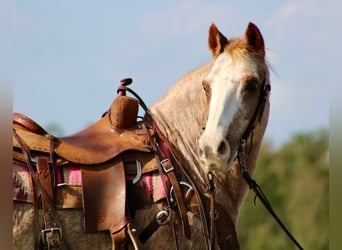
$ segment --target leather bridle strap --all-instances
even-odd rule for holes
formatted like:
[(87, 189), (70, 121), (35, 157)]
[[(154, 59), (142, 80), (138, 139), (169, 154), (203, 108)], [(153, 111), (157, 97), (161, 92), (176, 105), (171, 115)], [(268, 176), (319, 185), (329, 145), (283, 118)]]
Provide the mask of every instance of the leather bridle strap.
[(259, 96), (259, 100), (256, 108), (254, 112), (253, 116), (248, 125), (248, 126), (245, 131), (241, 138), (246, 140), (246, 142), (248, 138), (255, 128), (256, 123), (257, 119), (260, 124), (261, 121), (263, 116), (264, 110), (268, 95), (268, 93), (271, 89), (271, 88), (270, 84), (266, 83), (266, 78), (265, 78), (261, 85), (261, 91)]
[[(256, 182), (250, 175), (247, 169), (246, 157), (247, 151), (247, 141), (250, 135), (252, 135), (257, 119), (259, 123), (262, 121), (265, 105), (267, 100), (268, 94), (271, 88), (269, 84), (266, 84), (266, 79), (262, 82), (261, 91), (258, 104), (251, 120), (241, 139), (237, 154), (237, 158), (239, 163), (240, 168), (240, 172), (243, 177), (249, 186), (249, 188), (253, 190), (255, 194), (259, 199), (267, 210), (276, 221), (278, 224), (288, 236), (296, 246), (297, 248), (302, 250), (303, 248), (298, 242), (292, 235), (276, 214), (273, 209), (270, 203), (264, 194), (260, 186)], [(251, 144), (252, 147), (252, 141)]]
[(270, 203), (263, 192), (261, 188), (256, 182), (249, 174), (245, 165), (245, 159), (239, 159), (243, 157), (245, 153), (239, 152), (238, 156), (240, 167), (240, 171), (242, 175), (248, 184), (250, 189), (252, 189), (256, 195), (270, 214), (276, 221), (278, 224), (292, 241), (296, 246), (298, 249), (303, 250), (303, 248), (299, 243), (289, 231), (277, 215), (273, 209)]

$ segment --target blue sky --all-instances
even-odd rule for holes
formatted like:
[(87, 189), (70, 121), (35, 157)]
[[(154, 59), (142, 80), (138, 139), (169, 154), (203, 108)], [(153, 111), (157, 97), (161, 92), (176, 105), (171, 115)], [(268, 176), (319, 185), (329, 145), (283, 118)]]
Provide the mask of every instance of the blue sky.
[(116, 88), (121, 78), (132, 77), (134, 81), (132, 86), (145, 100), (149, 106), (160, 97), (183, 75), (192, 69), (211, 60), (207, 44), (208, 28), (213, 21), (228, 38), (242, 35), (249, 21), (253, 22), (261, 29), (267, 48), (267, 57), (274, 70), (271, 74), (272, 89), (271, 98), (271, 112), (266, 137), (278, 145), (290, 139), (293, 133), (306, 131), (329, 126), (329, 87), (336, 84), (339, 61), (336, 56), (337, 43), (341, 41), (341, 34), (336, 31), (339, 23), (337, 16), (342, 6), (341, 2), (333, 0), (265, 1), (210, 1), (200, 0), (180, 1), (107, 1), (38, 1), (0, 1), (0, 7), (3, 13), (0, 18), (0, 26), (6, 37), (0, 42), (6, 60), (0, 62), (0, 74), (12, 84), (13, 111), (23, 113), (45, 126), (52, 123), (58, 123), (68, 135), (83, 128), (100, 117), (103, 112), (108, 108), (116, 94)]

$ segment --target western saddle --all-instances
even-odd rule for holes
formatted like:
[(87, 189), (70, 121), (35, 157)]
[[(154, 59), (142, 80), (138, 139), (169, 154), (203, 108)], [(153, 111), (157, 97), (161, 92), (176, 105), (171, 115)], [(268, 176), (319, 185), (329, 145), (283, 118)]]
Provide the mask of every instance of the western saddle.
[[(146, 106), (139, 96), (127, 86), (133, 80), (129, 78), (121, 81), (117, 95), (108, 111), (103, 114), (101, 119), (88, 127), (70, 136), (58, 138), (50, 134), (35, 122), (26, 116), (18, 113), (13, 113), (13, 154), (14, 164), (24, 165), (28, 169), (33, 189), (33, 203), (36, 209), (42, 209), (44, 225), (40, 235), (36, 238), (36, 248), (41, 247), (49, 249), (68, 248), (68, 243), (63, 240), (62, 227), (54, 209), (73, 208), (83, 208), (85, 232), (93, 232), (109, 230), (114, 248), (121, 248), (131, 244), (136, 249), (140, 249), (143, 243), (157, 230), (159, 226), (171, 223), (172, 212), (176, 211), (177, 217), (181, 222), (184, 235), (190, 240), (190, 233), (187, 210), (192, 209), (200, 216), (207, 235), (210, 235), (207, 221), (209, 204), (205, 199), (204, 203), (191, 179), (187, 178), (191, 185), (184, 186), (179, 180), (180, 176), (184, 177), (185, 173), (174, 167), (175, 162), (174, 157), (167, 157), (168, 153), (156, 146), (162, 143), (158, 130), (149, 115)], [(134, 233), (134, 214), (136, 209), (148, 208), (157, 199), (167, 199), (168, 209), (160, 211), (155, 218), (139, 236)], [(158, 174), (165, 192), (167, 197), (151, 198), (140, 184), (142, 176), (149, 173)], [(63, 183), (58, 183), (57, 173), (75, 165), (79, 167), (82, 179), (82, 186), (74, 186)], [(225, 230), (221, 232), (225, 238), (229, 234), (233, 240), (237, 242), (235, 230)], [(145, 110), (146, 114), (143, 118), (138, 116), (139, 103)], [(133, 98), (125, 95), (127, 90), (137, 98)], [(233, 224), (228, 216), (222, 211), (222, 216)], [(189, 201), (190, 196), (192, 203), (186, 206), (185, 200)], [(221, 208), (216, 206), (216, 210)]]

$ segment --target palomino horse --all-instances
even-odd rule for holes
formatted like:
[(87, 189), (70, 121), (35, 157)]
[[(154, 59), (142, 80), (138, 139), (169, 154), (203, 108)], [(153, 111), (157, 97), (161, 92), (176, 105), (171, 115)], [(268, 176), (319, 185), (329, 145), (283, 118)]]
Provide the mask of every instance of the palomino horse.
[[(162, 164), (163, 175), (168, 175), (170, 181), (165, 181), (161, 189), (167, 189), (165, 198), (158, 201), (144, 209), (134, 210), (134, 230), (125, 230), (140, 236), (141, 243), (129, 243), (124, 246), (147, 249), (239, 249), (236, 233), (236, 228), (239, 211), (249, 187), (241, 175), (241, 166), (252, 175), (254, 171), (258, 154), (269, 115), (269, 99), (267, 94), (270, 84), (268, 67), (265, 58), (265, 48), (263, 38), (259, 30), (253, 23), (249, 23), (243, 38), (228, 39), (212, 24), (209, 30), (209, 48), (213, 57), (212, 61), (192, 71), (179, 80), (176, 85), (151, 107), (148, 113), (153, 121), (155, 130), (162, 140), (158, 143), (152, 143), (152, 148), (163, 147), (170, 151), (161, 150), (173, 161), (178, 180), (172, 183), (173, 166), (167, 167)], [(68, 243), (62, 246), (67, 249), (112, 249), (112, 241), (107, 232), (84, 233), (84, 215), (81, 209), (57, 209), (56, 213), (63, 228), (63, 239)], [(14, 249), (34, 249), (36, 237), (35, 224), (39, 224), (32, 204), (14, 201), (14, 225), (13, 229)], [(164, 220), (158, 222), (157, 226), (152, 222), (156, 216), (165, 215)], [(58, 144), (54, 153), (59, 154)], [(144, 240), (141, 234), (149, 235)], [(242, 156), (244, 164), (238, 161)], [(181, 197), (176, 196), (181, 189)], [(198, 200), (194, 204), (188, 200)]]

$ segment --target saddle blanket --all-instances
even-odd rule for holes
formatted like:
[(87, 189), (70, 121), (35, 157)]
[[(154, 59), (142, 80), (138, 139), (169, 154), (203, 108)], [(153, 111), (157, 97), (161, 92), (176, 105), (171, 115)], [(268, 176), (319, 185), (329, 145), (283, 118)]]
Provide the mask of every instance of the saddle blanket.
[[(25, 165), (14, 163), (13, 168), (13, 200), (22, 202), (26, 202), (33, 203), (33, 188), (31, 182), (31, 178), (29, 170)], [(151, 201), (156, 202), (164, 198), (166, 198), (167, 194), (164, 188), (161, 177), (158, 173), (149, 173), (143, 175), (136, 185), (142, 185), (147, 194), (150, 198)], [(81, 168), (76, 165), (68, 165), (68, 167), (58, 168), (56, 171), (56, 175), (57, 187), (71, 186), (76, 187), (82, 187), (82, 179)], [(165, 178), (167, 186), (170, 187), (170, 182), (169, 184), (168, 178)], [(126, 176), (127, 180), (132, 179), (132, 176)]]

